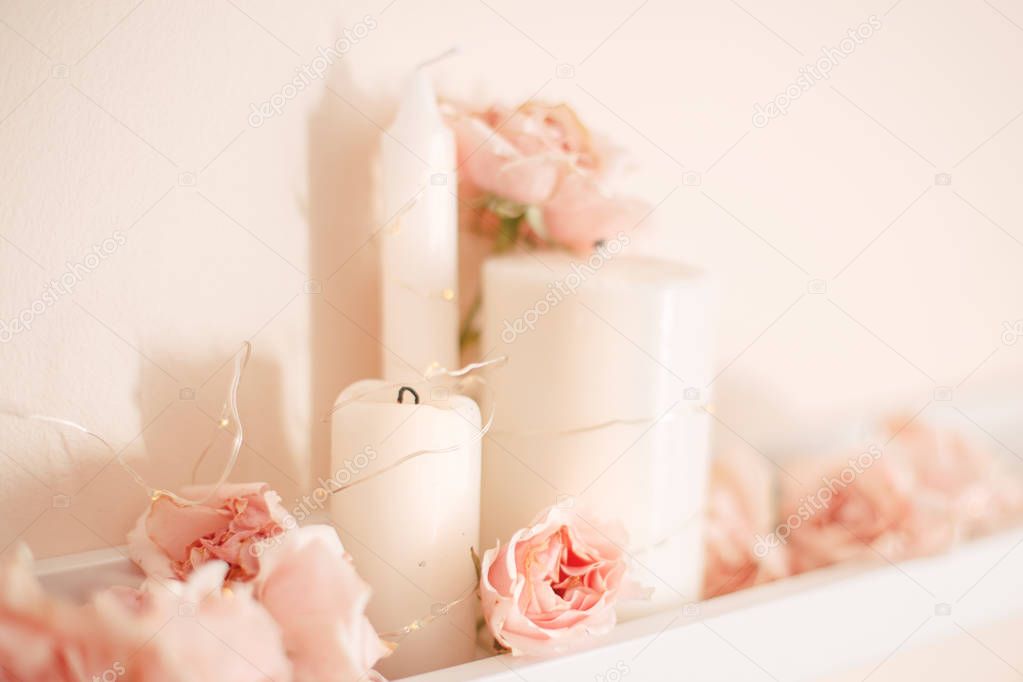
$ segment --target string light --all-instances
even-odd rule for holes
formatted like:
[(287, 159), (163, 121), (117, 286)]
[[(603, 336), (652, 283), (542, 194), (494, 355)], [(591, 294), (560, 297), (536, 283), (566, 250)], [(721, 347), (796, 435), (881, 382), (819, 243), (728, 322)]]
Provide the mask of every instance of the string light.
[[(236, 464), (243, 441), (243, 431), (238, 410), (237, 395), (241, 380), (251, 355), (251, 344), (245, 341), (235, 357), (234, 371), (227, 398), (218, 425), (223, 429), (233, 422), (236, 426), (232, 443), (232, 449), (222, 474), (206, 495), (199, 499), (193, 499), (179, 495), (173, 492), (152, 487), (138, 471), (125, 460), (123, 450), (117, 450), (101, 436), (78, 423), (61, 418), (46, 415), (26, 414), (10, 411), (2, 411), (11, 416), (54, 424), (78, 431), (97, 441), (112, 454), (119, 464), (146, 493), (152, 503), (166, 496), (181, 506), (193, 506), (203, 504), (213, 497), (231, 474)], [(216, 433), (197, 460), (193, 474), (216, 440)]]
[(471, 373), (483, 368), (503, 364), (506, 360), (505, 355), (492, 360), (468, 365), (457, 370), (451, 370), (438, 366), (428, 370), (426, 380), (415, 384), (395, 383), (373, 388), (338, 403), (329, 411), (321, 421), (326, 422), (337, 412), (373, 394), (398, 395), (410, 390), (415, 394), (428, 395), (431, 388), (437, 387), (436, 380), (440, 378), (459, 378), (452, 387), (445, 387), (455, 392), (465, 394), (480, 393), (489, 406), (488, 415), (481, 428), (466, 441), (439, 448), (420, 449), (397, 457), (389, 464), (346, 484), (337, 486), (327, 491), (333, 495), (374, 479), (412, 460), (428, 454), (444, 454), (458, 451), (483, 439), (491, 429), (496, 411), (496, 401), (486, 380), (478, 376), (470, 376)]
[[(403, 280), (393, 279), (399, 286), (424, 298), (439, 299), (449, 303), (455, 303), (457, 299), (456, 288), (453, 286), (445, 287), (439, 290), (425, 289)], [(412, 209), (418, 200), (418, 196), (401, 208), (398, 213), (385, 227), (383, 231), (383, 235), (394, 235), (400, 232), (402, 225), (402, 217)]]
[[(220, 476), (205, 496), (195, 499), (149, 485), (142, 475), (124, 459), (123, 452), (116, 449), (100, 435), (75, 422), (53, 416), (1, 411), (12, 416), (55, 424), (78, 431), (92, 438), (113, 454), (120, 465), (154, 502), (165, 496), (182, 506), (195, 506), (209, 501), (226, 481), (235, 468), (244, 439), (244, 434), (238, 409), (237, 393), (252, 352), (252, 345), (245, 341), (235, 357), (234, 370), (226, 401), (217, 424), (217, 431), (193, 466), (193, 482), (201, 464), (214, 444), (219, 431), (235, 424), (230, 455)], [(458, 378), (452, 389), (460, 393), (480, 393), (489, 405), (487, 417), (481, 428), (467, 441), (440, 448), (421, 449), (401, 456), (389, 465), (349, 483), (327, 491), (332, 495), (369, 481), (423, 455), (454, 452), (483, 439), (493, 426), (497, 402), (485, 378), (472, 374), (483, 369), (504, 365), (508, 359), (506, 355), (495, 359), (468, 364), (456, 370), (449, 370), (434, 362), (427, 368), (425, 381), (413, 385), (393, 384), (367, 391), (335, 405), (321, 421), (328, 421), (334, 413), (373, 393), (386, 390), (393, 391), (404, 389), (417, 393), (415, 386), (425, 389), (435, 388), (438, 378)], [(658, 418), (610, 420), (592, 425), (560, 430), (543, 430), (515, 433), (521, 436), (547, 436), (560, 437), (596, 431), (617, 426), (650, 424), (657, 422)], [(471, 596), (471, 592), (433, 610), (431, 614), (415, 620), (398, 630), (380, 635), (385, 638), (401, 638), (423, 629)], [(680, 529), (635, 552), (642, 553), (662, 545), (684, 529)], [(695, 404), (685, 406), (691, 410), (705, 410), (712, 413), (712, 406)], [(442, 298), (454, 299), (454, 291), (447, 289), (440, 293)], [(230, 588), (225, 588), (224, 595), (231, 596)]]
[(428, 615), (415, 620), (397, 630), (383, 633), (379, 635), (382, 639), (399, 640), (410, 634), (421, 630), (434, 621), (448, 614), (451, 609), (463, 602), (471, 596), (475, 594), (475, 590), (471, 590), (468, 594), (431, 610), (434, 611)]
[(495, 430), (493, 434), (497, 434), (528, 438), (543, 437), (557, 438), (583, 434), (621, 426), (649, 426), (670, 423), (679, 418), (680, 413), (690, 414), (705, 411), (711, 413), (710, 407), (700, 403), (695, 404), (680, 404), (674, 407), (667, 413), (659, 417), (650, 417), (619, 419), (614, 419), (589, 425), (564, 429), (547, 429), (523, 431)]
[(401, 280), (394, 280), (403, 288), (424, 298), (433, 299), (438, 299), (447, 303), (455, 303), (457, 297), (454, 289), (449, 287), (439, 290), (425, 289)]

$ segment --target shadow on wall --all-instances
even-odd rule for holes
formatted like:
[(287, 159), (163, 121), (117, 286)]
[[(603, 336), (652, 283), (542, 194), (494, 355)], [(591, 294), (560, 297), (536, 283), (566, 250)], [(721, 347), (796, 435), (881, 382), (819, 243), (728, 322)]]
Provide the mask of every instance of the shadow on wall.
[(713, 385), (711, 397), (715, 417), (711, 420), (712, 442), (712, 451), (745, 446), (773, 456), (784, 454), (777, 452), (777, 447), (784, 447), (791, 420), (791, 408), (769, 385), (753, 376), (749, 376), (736, 372), (724, 372)]
[[(305, 196), (296, 197), (308, 222), (309, 264), (308, 298), (309, 402), (305, 405), (285, 405), (282, 366), (272, 357), (255, 348), (238, 393), (245, 438), (231, 481), (266, 481), (280, 493), (288, 509), (312, 489), (315, 478), (328, 473), (330, 454), (329, 424), (322, 422), (340, 391), (352, 381), (379, 373), (378, 252), (370, 238), (377, 225), (373, 201), (372, 169), (380, 132), (365, 116), (384, 122), (387, 114), (356, 88), (346, 63), (335, 63), (327, 80), (328, 89), (322, 90), (308, 117), (307, 152), (308, 185)], [(169, 405), (160, 403), (146, 387), (159, 380), (157, 368), (142, 365), (137, 395), (142, 425), (155, 420), (144, 434), (144, 444), (129, 449), (128, 455), (153, 485), (177, 489), (192, 482), (192, 468), (215, 432), (232, 375), (231, 347), (224, 347), (222, 353), (190, 356), (188, 365), (181, 367), (181, 354), (172, 350), (153, 358), (161, 364), (174, 362), (175, 373), (195, 384)], [(196, 471), (196, 481), (212, 484), (222, 471), (231, 448), (231, 433), (221, 431), (215, 444)], [(311, 452), (289, 440), (288, 434), (307, 428)]]
[(0, 557), (13, 550), (21, 542), (27, 542), (38, 555), (52, 554), (53, 548), (37, 543), (38, 534), (53, 526), (47, 522), (65, 511), (76, 493), (95, 476), (103, 461), (110, 456), (99, 444), (69, 429), (15, 416), (29, 412), (6, 400), (0, 406), (0, 461), (5, 473), (0, 478), (0, 500), (3, 504), (0, 514)]
[[(145, 390), (146, 381), (159, 381), (159, 370), (147, 363), (142, 366), (137, 398), (142, 424), (147, 426), (139, 442), (129, 447), (125, 456), (151, 486), (176, 490), (193, 483), (193, 467), (197, 484), (211, 484), (219, 478), (230, 454), (233, 430), (218, 427), (234, 370), (234, 349), (225, 349), (223, 355), (190, 358), (189, 365), (175, 367), (182, 377), (188, 377), (195, 385), (182, 387), (177, 397), (169, 403), (154, 398), (154, 392)], [(287, 421), (294, 407), (283, 404), (282, 369), (272, 357), (253, 352), (239, 387), (238, 403), (245, 438), (237, 463), (230, 477), (230, 481), (265, 481), (280, 492), (286, 503), (304, 492), (305, 457), (288, 439)], [(212, 440), (213, 444), (203, 458), (202, 453)]]
[(355, 380), (380, 374), (379, 251), (373, 236), (379, 226), (374, 187), (374, 170), (380, 134), (378, 125), (384, 125), (391, 118), (386, 101), (360, 90), (353, 79), (349, 56), (331, 66), (319, 103), (310, 116), (308, 135), (309, 192), (306, 207), (309, 226), (309, 270), (313, 282), (318, 285), (321, 293), (310, 296), (312, 470), (316, 475), (327, 474), (330, 466), (330, 424), (323, 421), (341, 390)]

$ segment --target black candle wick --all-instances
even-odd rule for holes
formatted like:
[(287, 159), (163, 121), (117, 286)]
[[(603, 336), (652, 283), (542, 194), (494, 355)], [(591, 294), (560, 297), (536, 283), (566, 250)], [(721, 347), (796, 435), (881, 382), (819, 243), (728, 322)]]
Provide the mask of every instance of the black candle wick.
[(397, 401), (399, 404), (403, 404), (403, 398), (406, 391), (411, 393), (414, 399), (414, 403), (418, 405), (420, 402), (420, 398), (418, 393), (412, 388), (408, 386), (403, 386), (399, 389)]

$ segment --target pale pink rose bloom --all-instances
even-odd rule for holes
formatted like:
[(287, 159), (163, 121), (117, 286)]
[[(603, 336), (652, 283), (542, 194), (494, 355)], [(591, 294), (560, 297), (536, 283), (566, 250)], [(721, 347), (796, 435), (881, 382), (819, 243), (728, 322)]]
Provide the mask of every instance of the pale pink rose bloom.
[(611, 196), (605, 192), (597, 181), (590, 177), (574, 173), (563, 177), (556, 193), (544, 206), (543, 219), (546, 230), (550, 239), (570, 249), (580, 252), (589, 251), (597, 242), (617, 237), (619, 233), (628, 233), (638, 226), (650, 211), (650, 207), (642, 201)]
[[(849, 560), (875, 560), (884, 557), (893, 561), (933, 551), (949, 542), (944, 527), (933, 526), (935, 519), (918, 501), (919, 489), (911, 468), (900, 458), (882, 456), (856, 475), (846, 475), (847, 485), (841, 477), (850, 471), (848, 457), (816, 466), (793, 467), (800, 479), (810, 483), (810, 490), (787, 484), (779, 519), (790, 531), (787, 536), (793, 573), (798, 573)], [(827, 500), (820, 496), (821, 489), (828, 491)], [(808, 494), (815, 501), (811, 504), (806, 501)]]
[[(857, 472), (851, 462), (859, 459), (857, 454), (831, 462), (805, 467), (799, 478), (810, 483), (810, 490), (787, 485), (782, 508), (781, 521), (803, 514), (807, 517), (794, 524), (789, 539), (793, 571), (800, 572), (847, 560), (882, 558), (893, 561), (941, 552), (962, 540), (1017, 518), (1023, 506), (1023, 490), (1018, 479), (998, 470), (990, 454), (969, 445), (959, 434), (912, 421), (892, 419), (882, 429), (883, 440), (888, 443), (873, 463)], [(807, 496), (822, 502), (822, 490), (829, 493), (826, 505), (807, 505)]]
[(526, 204), (540, 204), (551, 196), (561, 174), (561, 162), (543, 157), (528, 157), (479, 118), (461, 117), (453, 120), (452, 126), (457, 136), (460, 171), (479, 189), (517, 203)]
[(525, 155), (536, 158), (544, 157), (568, 161), (577, 168), (591, 172), (602, 172), (605, 159), (610, 150), (584, 126), (572, 108), (565, 104), (552, 105), (531, 101), (516, 108), (493, 107), (483, 114), (484, 120)]
[(283, 536), (266, 541), (257, 550), (261, 555), (261, 571), (252, 584), (257, 598), (282, 628), (285, 647), (294, 665), (295, 680), (311, 682), (351, 682), (370, 679), (370, 668), (391, 651), (379, 637), (364, 613), (370, 597), (370, 588), (358, 575), (333, 527), (322, 525), (311, 525), (299, 528)]
[(0, 680), (14, 680), (20, 682), (75, 682), (92, 679), (110, 670), (123, 675), (130, 649), (127, 642), (119, 642), (103, 629), (95, 611), (90, 605), (77, 605), (49, 596), (35, 576), (31, 552), (23, 545), (19, 545), (0, 565)]
[[(448, 119), (456, 138), (462, 195), (468, 197), (492, 195), (511, 203), (540, 208), (539, 220), (522, 220), (520, 226), (532, 241), (550, 241), (580, 252), (589, 252), (595, 243), (633, 229), (650, 209), (645, 203), (612, 195), (608, 189), (623, 166), (619, 152), (591, 135), (569, 106), (528, 102), (515, 110), (493, 107), (481, 112), (473, 112), (460, 107), (450, 106)], [(476, 224), (485, 225), (488, 220), (477, 217)]]
[(1007, 471), (1000, 467), (992, 452), (972, 444), (961, 434), (951, 430), (932, 427), (918, 420), (894, 417), (884, 425), (892, 443), (910, 463), (929, 503), (940, 509), (958, 537), (971, 537), (993, 530), (1019, 518), (1023, 512), (1023, 483), (1018, 472)]
[(705, 598), (718, 596), (781, 578), (788, 574), (788, 558), (785, 546), (768, 547), (759, 541), (771, 532), (774, 518), (773, 477), (765, 459), (761, 456), (737, 451), (728, 451), (715, 456), (711, 466), (706, 523), (706, 547), (704, 589)]
[(127, 679), (166, 682), (190, 682), (194, 680), (217, 680), (223, 682), (289, 682), (292, 678), (292, 666), (286, 655), (279, 626), (265, 609), (253, 599), (251, 585), (238, 583), (226, 588), (224, 583), (229, 567), (225, 562), (213, 560), (197, 567), (185, 582), (169, 581), (148, 584), (144, 590), (112, 588), (96, 595), (93, 600), (104, 627), (117, 640), (133, 640)]
[(964, 520), (966, 532), (970, 537), (980, 536), (1006, 527), (1019, 522), (1023, 515), (1023, 482), (1018, 475), (994, 475), (985, 482), (970, 487), (959, 499), (958, 513)]
[[(266, 484), (258, 483), (227, 483), (221, 486), (211, 498), (202, 504), (184, 505), (167, 496), (160, 496), (150, 504), (128, 536), (128, 553), (148, 576), (159, 579), (184, 579), (197, 567), (208, 561), (221, 560), (229, 564), (228, 581), (250, 581), (259, 570), (259, 559), (250, 549), (254, 543), (282, 533), (295, 522), (281, 504), (279, 495)], [(183, 494), (192, 499), (200, 499), (208, 494), (210, 486), (197, 486), (186, 489)]]
[(597, 528), (576, 518), (575, 514), (553, 506), (542, 512), (529, 527), (517, 531), (506, 545), (487, 550), (482, 558), (480, 592), (483, 613), (490, 631), (499, 644), (510, 649), (513, 655), (540, 655), (568, 651), (591, 637), (607, 633), (616, 623), (615, 606), (618, 600), (634, 596), (635, 586), (627, 581), (628, 562), (624, 551), (625, 537), (621, 530), (609, 527)]

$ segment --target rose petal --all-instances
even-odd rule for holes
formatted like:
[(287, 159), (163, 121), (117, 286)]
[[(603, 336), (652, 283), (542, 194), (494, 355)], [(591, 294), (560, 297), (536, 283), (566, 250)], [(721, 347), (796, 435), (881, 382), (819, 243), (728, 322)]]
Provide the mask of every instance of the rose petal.
[(377, 661), (391, 651), (381, 640), (364, 614), (370, 595), (369, 586), (357, 575), (333, 527), (321, 525), (301, 527), (281, 538), (264, 542), (262, 569), (254, 584), (258, 598), (280, 625), (286, 647), (295, 667), (295, 680), (362, 680)]
[(597, 242), (608, 240), (622, 233), (629, 233), (639, 225), (650, 211), (650, 207), (641, 201), (618, 198), (607, 194), (596, 180), (578, 173), (570, 173), (563, 178), (551, 199), (544, 206), (544, 222), (552, 240), (578, 252), (585, 253), (591, 251)]
[(515, 532), (507, 544), (487, 551), (483, 556), (480, 592), (485, 619), (496, 640), (510, 649), (514, 655), (536, 655), (567, 651), (591, 637), (607, 632), (616, 623), (615, 606), (625, 586), (627, 562), (620, 548), (604, 539), (598, 543), (587, 542), (594, 529), (592, 525), (578, 522), (576, 516), (556, 507), (542, 511), (530, 526)]

